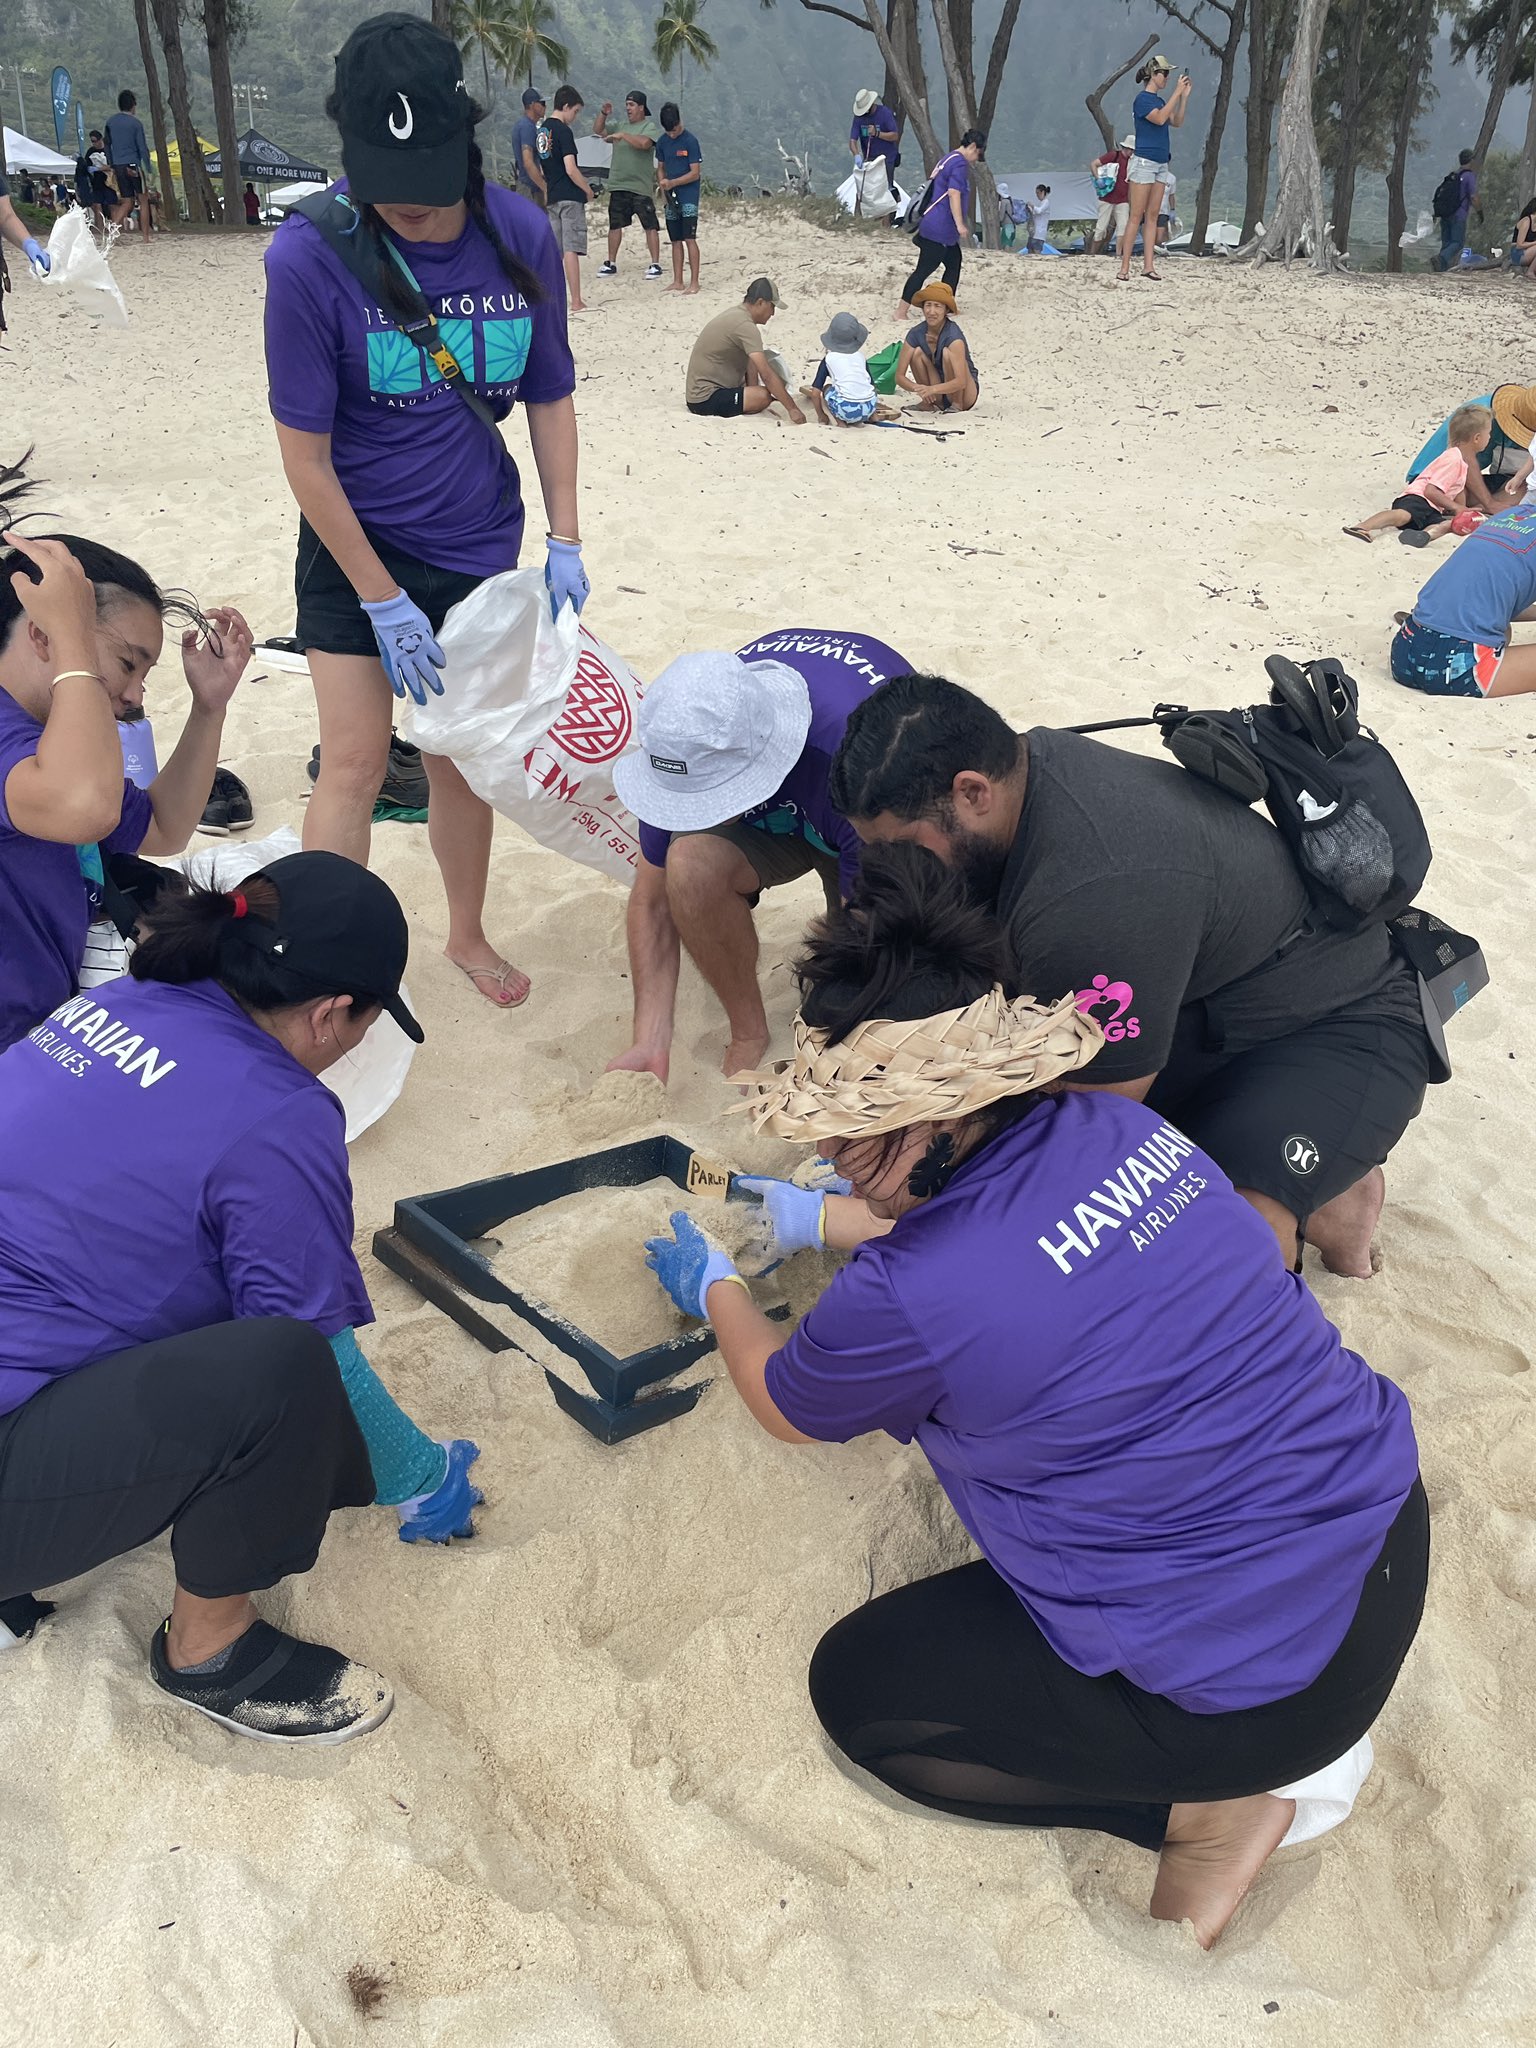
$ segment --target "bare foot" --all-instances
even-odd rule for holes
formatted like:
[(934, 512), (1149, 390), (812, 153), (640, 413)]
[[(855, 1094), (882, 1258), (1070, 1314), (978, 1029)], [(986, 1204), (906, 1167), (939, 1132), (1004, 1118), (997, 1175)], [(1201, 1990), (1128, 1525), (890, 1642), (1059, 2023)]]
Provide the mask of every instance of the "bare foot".
[(682, 285), (674, 282), (663, 286), (664, 293), (680, 293), (685, 289)]
[(631, 1071), (652, 1073), (666, 1086), (669, 1074), (669, 1050), (665, 1048), (649, 1048), (636, 1045), (607, 1063), (605, 1072)]
[(722, 1071), (728, 1079), (739, 1074), (755, 1070), (761, 1065), (769, 1048), (770, 1038), (765, 1034), (731, 1039), (722, 1064)]
[(1311, 1215), (1306, 1226), (1307, 1240), (1318, 1252), (1327, 1270), (1341, 1276), (1370, 1279), (1378, 1267), (1373, 1251), (1373, 1236), (1384, 1204), (1385, 1182), (1381, 1167), (1373, 1167), (1362, 1179)]
[(569, 313), (581, 313), (587, 310), (585, 302), (569, 302), (567, 309)]
[(700, 289), (700, 285), (696, 282), (683, 288), (683, 295), (695, 295), (699, 293)]
[(497, 1006), (503, 1008), (519, 1007), (525, 1002), (530, 992), (531, 985), (528, 977), (509, 962), (502, 959), (487, 946), (485, 957), (475, 962), (458, 959), (445, 951), (445, 955), (470, 981), (477, 991)]
[(1289, 1829), (1295, 1814), (1295, 1801), (1264, 1793), (1236, 1800), (1173, 1804), (1150, 1907), (1151, 1918), (1168, 1921), (1190, 1920), (1197, 1941), (1207, 1950), (1215, 1944), (1263, 1866)]

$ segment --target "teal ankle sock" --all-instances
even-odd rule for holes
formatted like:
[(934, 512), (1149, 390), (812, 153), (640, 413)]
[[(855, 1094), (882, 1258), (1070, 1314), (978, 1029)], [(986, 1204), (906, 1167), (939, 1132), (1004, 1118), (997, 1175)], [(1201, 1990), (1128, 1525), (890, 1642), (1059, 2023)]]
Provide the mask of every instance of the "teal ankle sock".
[(444, 1447), (426, 1435), (399, 1407), (361, 1353), (354, 1328), (350, 1327), (330, 1339), (352, 1410), (366, 1442), (375, 1480), (377, 1504), (394, 1505), (436, 1491), (448, 1474), (448, 1455)]

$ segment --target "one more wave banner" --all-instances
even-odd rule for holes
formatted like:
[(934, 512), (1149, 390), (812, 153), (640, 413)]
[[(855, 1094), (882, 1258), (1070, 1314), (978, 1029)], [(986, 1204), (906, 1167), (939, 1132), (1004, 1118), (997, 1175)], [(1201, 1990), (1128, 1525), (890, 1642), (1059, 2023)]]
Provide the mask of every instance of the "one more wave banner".
[(72, 88), (70, 74), (64, 66), (56, 66), (51, 74), (50, 90), (56, 133), (56, 145), (61, 152), (65, 149), (66, 127)]

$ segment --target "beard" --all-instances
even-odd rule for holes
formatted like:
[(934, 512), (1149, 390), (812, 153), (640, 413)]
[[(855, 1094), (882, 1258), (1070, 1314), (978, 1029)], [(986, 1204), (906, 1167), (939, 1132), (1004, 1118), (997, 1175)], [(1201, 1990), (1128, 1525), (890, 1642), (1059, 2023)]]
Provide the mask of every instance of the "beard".
[(979, 834), (953, 832), (950, 841), (949, 863), (961, 878), (971, 901), (979, 907), (991, 910), (996, 906), (1011, 847), (999, 844)]

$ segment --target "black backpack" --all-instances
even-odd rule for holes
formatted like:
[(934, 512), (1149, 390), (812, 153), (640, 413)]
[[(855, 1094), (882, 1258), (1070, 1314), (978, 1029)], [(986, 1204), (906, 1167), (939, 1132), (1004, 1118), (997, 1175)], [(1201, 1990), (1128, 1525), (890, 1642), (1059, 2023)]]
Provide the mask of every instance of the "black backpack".
[(1462, 198), (1461, 172), (1459, 168), (1447, 173), (1435, 190), (1432, 200), (1432, 213), (1436, 220), (1451, 220), (1460, 210)]
[(1113, 721), (1071, 729), (1088, 733), (1153, 723), (1179, 764), (1248, 806), (1261, 801), (1288, 845), (1319, 917), (1334, 930), (1351, 934), (1394, 919), (1415, 900), (1433, 853), (1419, 808), (1391, 754), (1358, 718), (1358, 685), (1334, 659), (1312, 661), (1304, 670), (1283, 656), (1270, 656), (1265, 665), (1272, 686), (1269, 703), (1225, 711), (1192, 712), (1181, 706), (1158, 705), (1151, 719)]

